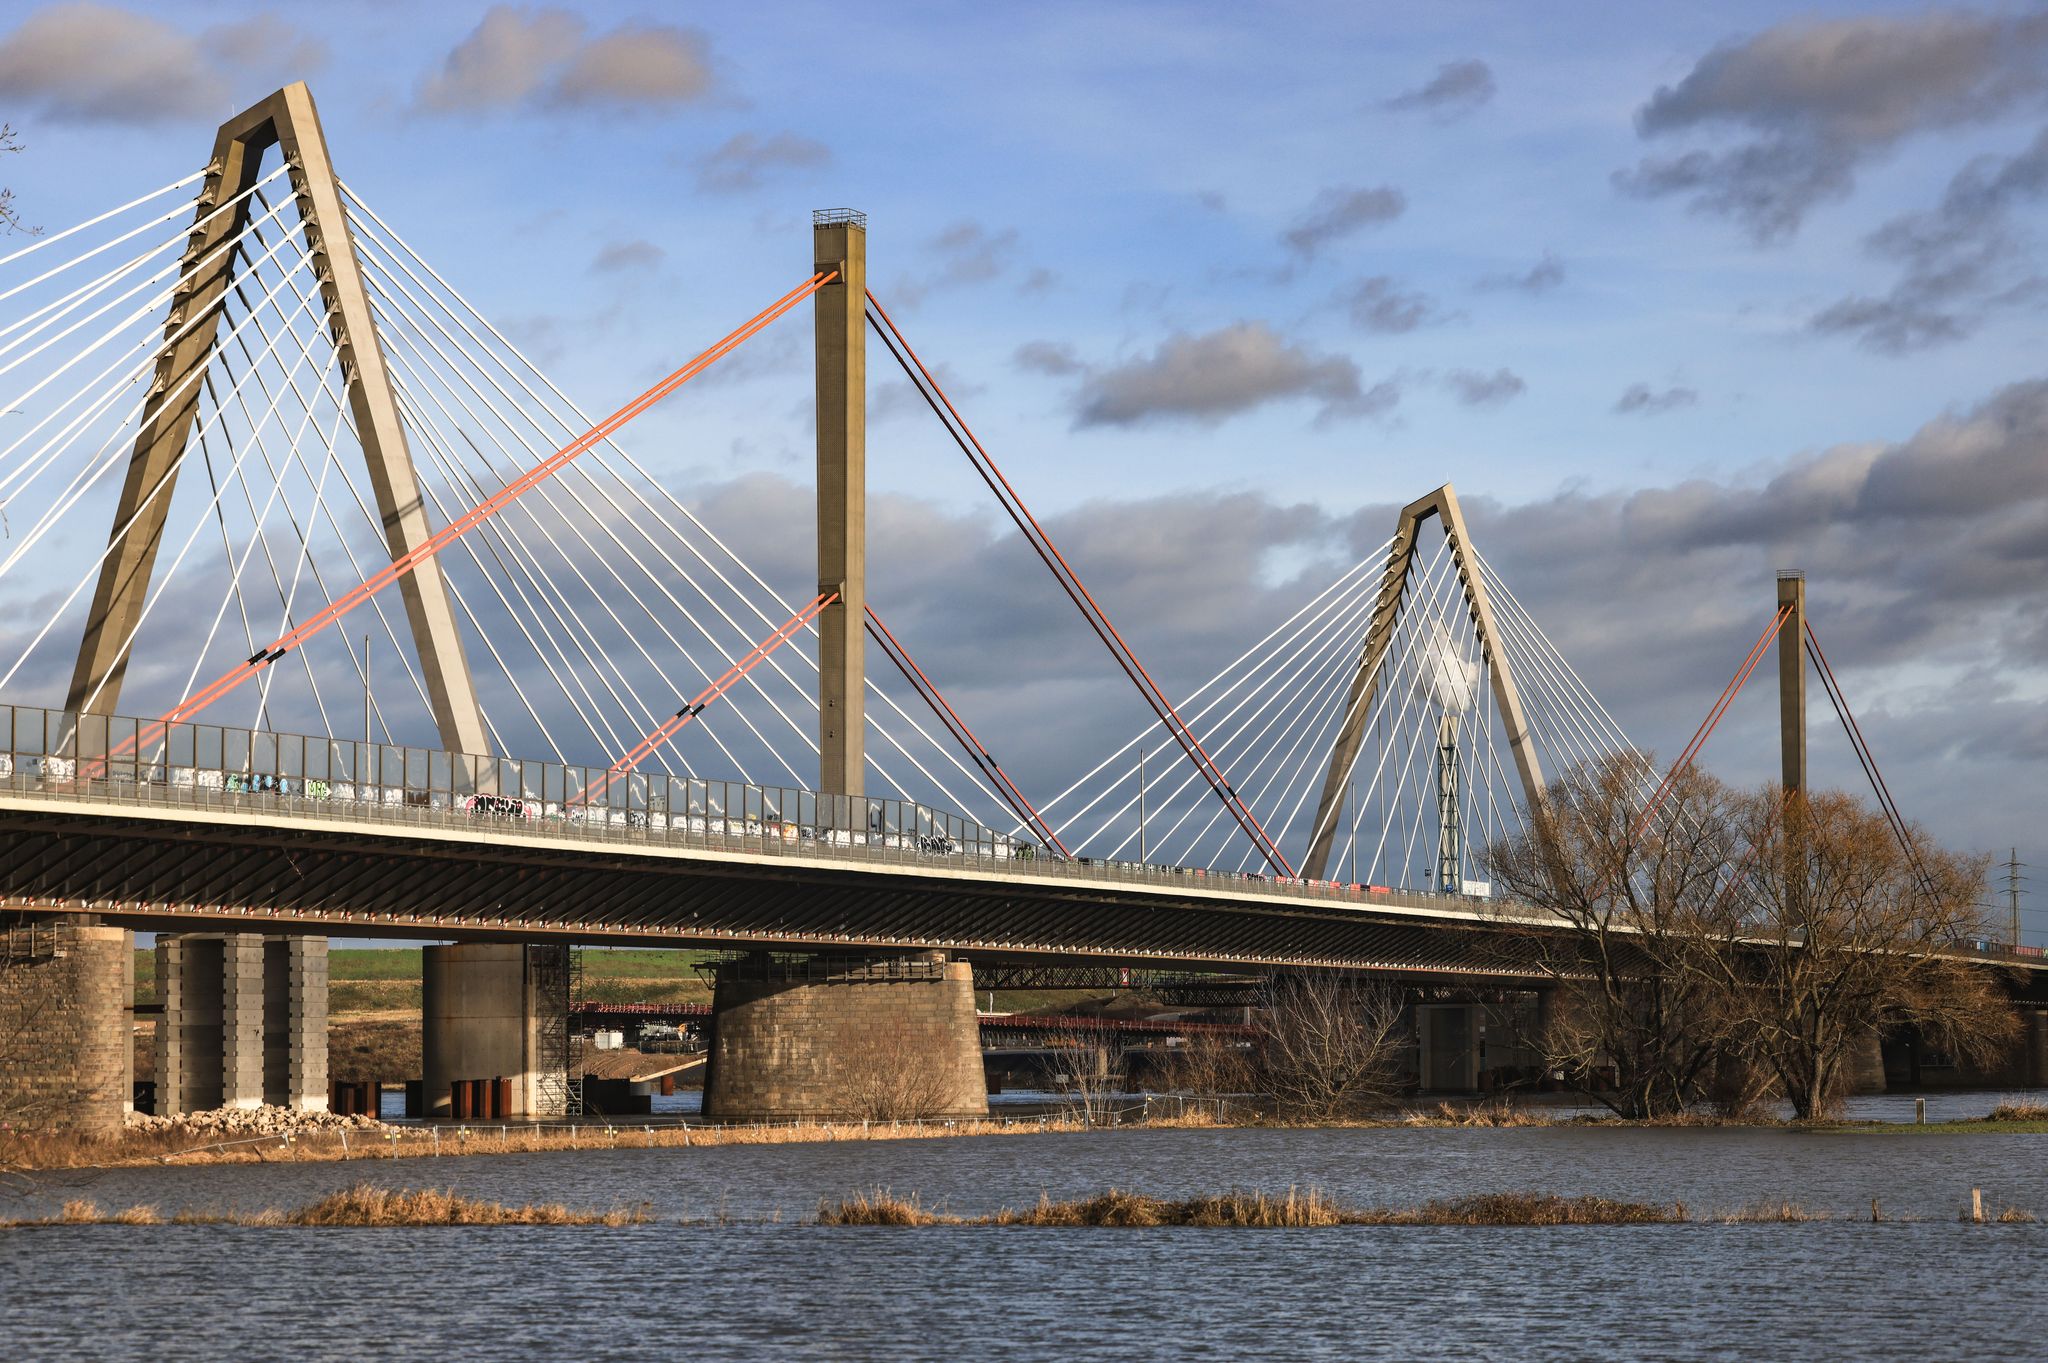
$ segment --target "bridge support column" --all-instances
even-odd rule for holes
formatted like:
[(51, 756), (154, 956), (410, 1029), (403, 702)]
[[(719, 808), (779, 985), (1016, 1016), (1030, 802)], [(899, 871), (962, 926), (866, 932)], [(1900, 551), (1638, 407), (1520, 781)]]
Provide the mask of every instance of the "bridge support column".
[(704, 1106), (706, 1116), (740, 1121), (817, 1117), (898, 1120), (986, 1116), (988, 1107), (970, 965), (938, 951), (908, 957), (775, 959), (762, 952), (722, 964), (715, 983), (713, 1042), (707, 1069)]
[(0, 1122), (21, 1127), (66, 1130), (95, 1135), (119, 1132), (132, 1096), (132, 944), (128, 932), (71, 919), (39, 919), (0, 929)]
[(1473, 1092), (1479, 1088), (1481, 1008), (1475, 1003), (1420, 1004), (1415, 1009), (1419, 1059), (1419, 1087), (1425, 1092)]
[(327, 1104), (327, 940), (323, 937), (267, 937), (257, 934), (165, 934), (156, 945), (158, 988), (163, 1007), (156, 1039), (157, 1111), (161, 1114), (268, 1105), (323, 1111)]
[(1852, 1042), (1843, 1063), (1843, 1082), (1847, 1092), (1854, 1094), (1875, 1094), (1887, 1091), (1887, 1079), (1879, 1032), (1874, 1028), (1868, 1028)]
[(567, 948), (561, 946), (482, 943), (461, 943), (423, 949), (423, 1077), (427, 1117), (451, 1120), (455, 1114), (450, 1085), (458, 1081), (508, 1079), (510, 1087), (510, 1118), (557, 1117), (566, 1113)]

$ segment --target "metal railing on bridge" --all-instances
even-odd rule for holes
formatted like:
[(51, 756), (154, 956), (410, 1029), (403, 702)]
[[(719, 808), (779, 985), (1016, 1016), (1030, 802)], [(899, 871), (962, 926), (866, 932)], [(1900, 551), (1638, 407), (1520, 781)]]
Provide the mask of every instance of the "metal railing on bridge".
[(1097, 859), (1058, 860), (1027, 842), (951, 813), (914, 802), (500, 757), (195, 723), (172, 723), (0, 704), (0, 790), (146, 806), (259, 810), (365, 823), (475, 828), (480, 824), (544, 836), (931, 865), (980, 864), (1009, 876), (1277, 894), (1370, 907), (1427, 905), (1497, 914), (1507, 907), (1463, 896), (1321, 881), (1275, 879), (1260, 873)]
[(916, 803), (695, 778), (207, 725), (148, 721), (17, 706), (0, 706), (0, 777), (17, 787), (28, 781), (48, 790), (191, 803), (247, 796), (337, 813), (354, 806), (384, 813), (429, 812), (511, 824), (565, 824), (718, 837), (901, 849), (1006, 859), (1031, 857), (1035, 848), (959, 816)]

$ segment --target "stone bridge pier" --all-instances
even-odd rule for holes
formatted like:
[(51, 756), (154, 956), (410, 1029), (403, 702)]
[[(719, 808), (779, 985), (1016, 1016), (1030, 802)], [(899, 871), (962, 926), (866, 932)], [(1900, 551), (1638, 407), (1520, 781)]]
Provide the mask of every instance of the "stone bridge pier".
[(908, 955), (791, 957), (757, 952), (721, 963), (715, 979), (713, 1039), (705, 1084), (704, 1113), (712, 1119), (750, 1121), (816, 1117), (890, 1120), (981, 1117), (989, 1111), (970, 964), (939, 951)]
[(100, 926), (88, 917), (0, 919), (0, 1123), (104, 1135), (118, 1132), (131, 1105), (134, 1046), (130, 1007), (133, 988), (132, 935), (117, 927)]

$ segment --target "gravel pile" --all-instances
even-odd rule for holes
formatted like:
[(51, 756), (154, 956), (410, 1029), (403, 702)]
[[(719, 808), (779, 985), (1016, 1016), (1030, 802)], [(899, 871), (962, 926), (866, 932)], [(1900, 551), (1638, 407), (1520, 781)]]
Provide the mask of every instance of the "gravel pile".
[(165, 1116), (131, 1113), (126, 1118), (127, 1130), (153, 1132), (176, 1130), (193, 1134), (226, 1136), (283, 1134), (288, 1131), (345, 1129), (353, 1130), (382, 1128), (383, 1123), (366, 1115), (340, 1116), (322, 1111), (308, 1111), (272, 1106), (253, 1108), (230, 1108)]

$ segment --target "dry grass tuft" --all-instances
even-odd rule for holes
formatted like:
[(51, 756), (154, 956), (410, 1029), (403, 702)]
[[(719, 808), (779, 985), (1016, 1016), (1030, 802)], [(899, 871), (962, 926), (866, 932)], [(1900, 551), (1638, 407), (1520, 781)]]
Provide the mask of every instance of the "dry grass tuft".
[(1404, 1226), (1530, 1226), (1664, 1224), (1688, 1220), (1683, 1204), (1662, 1206), (1591, 1197), (1565, 1198), (1549, 1194), (1498, 1193), (1429, 1202), (1413, 1208), (1347, 1209), (1321, 1190), (1290, 1189), (1283, 1195), (1240, 1191), (1177, 1200), (1156, 1198), (1114, 1189), (1093, 1197), (1059, 1202), (1043, 1196), (1035, 1206), (967, 1218), (926, 1209), (916, 1198), (902, 1198), (880, 1191), (820, 1205), (817, 1224), (837, 1226), (1016, 1226), (1050, 1228), (1100, 1227), (1313, 1228), (1353, 1225)]
[(360, 1183), (283, 1215), (282, 1224), (297, 1226), (351, 1226), (616, 1225), (643, 1224), (651, 1219), (645, 1207), (604, 1211), (574, 1210), (558, 1203), (506, 1205), (439, 1190), (393, 1190)]
[(2032, 1224), (2037, 1222), (2038, 1218), (2034, 1213), (2014, 1207), (2006, 1207), (1992, 1220), (1999, 1224)]
[(959, 1218), (927, 1209), (915, 1195), (904, 1199), (879, 1189), (869, 1194), (857, 1194), (833, 1204), (821, 1200), (816, 1217), (817, 1224), (829, 1226), (887, 1226), (896, 1227), (962, 1224)]
[(1178, 1200), (1159, 1199), (1113, 1189), (1093, 1198), (1059, 1203), (1043, 1197), (1035, 1207), (1022, 1211), (1007, 1210), (994, 1215), (993, 1224), (1047, 1227), (1181, 1227), (1302, 1228), (1344, 1225), (1346, 1212), (1320, 1190), (1289, 1190), (1285, 1197), (1256, 1192), (1236, 1192)]
[[(341, 1227), (497, 1226), (520, 1225), (569, 1226), (622, 1226), (644, 1224), (652, 1219), (646, 1207), (615, 1207), (605, 1211), (575, 1210), (556, 1203), (509, 1206), (439, 1190), (393, 1190), (360, 1184), (289, 1212), (272, 1208), (248, 1212), (178, 1211), (170, 1220), (174, 1225)], [(102, 1225), (157, 1226), (166, 1222), (154, 1205), (139, 1205), (108, 1214), (88, 1200), (67, 1201), (55, 1217), (2, 1223), (9, 1226)]]
[(1554, 1125), (1555, 1119), (1548, 1114), (1515, 1106), (1503, 1100), (1468, 1104), (1438, 1103), (1434, 1109), (1409, 1111), (1401, 1117), (1399, 1124), (1420, 1127), (1453, 1127), (1508, 1128)]
[(1688, 1220), (1684, 1204), (1658, 1205), (1587, 1196), (1569, 1198), (1547, 1193), (1508, 1192), (1473, 1195), (1455, 1199), (1433, 1200), (1411, 1209), (1378, 1209), (1361, 1214), (1361, 1224), (1439, 1226), (1530, 1226), (1664, 1224)]
[(2048, 1121), (2048, 1103), (2044, 1103), (2022, 1100), (2013, 1100), (1998, 1104), (1983, 1120), (1987, 1122), (2035, 1122)]

